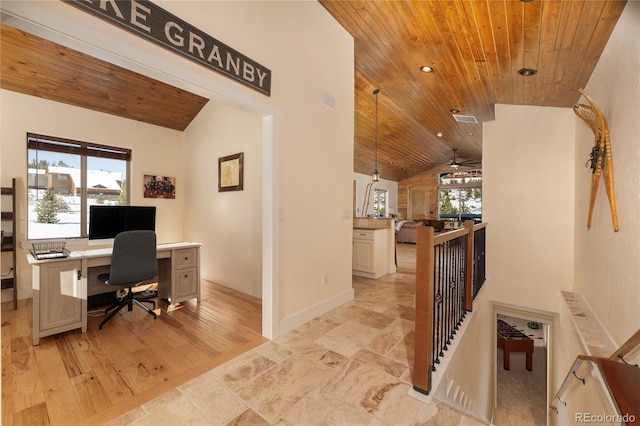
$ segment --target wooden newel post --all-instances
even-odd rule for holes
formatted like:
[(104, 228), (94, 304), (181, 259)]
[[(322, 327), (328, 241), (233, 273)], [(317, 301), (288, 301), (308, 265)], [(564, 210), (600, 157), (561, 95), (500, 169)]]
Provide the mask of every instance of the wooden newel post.
[(432, 357), (433, 351), (433, 331), (434, 279), (434, 228), (426, 227), (417, 227), (416, 266), (415, 335), (413, 388), (417, 391), (427, 394), (430, 390)]
[(473, 305), (474, 268), (474, 259), (475, 255), (474, 250), (474, 220), (468, 220), (464, 222), (464, 226), (469, 232), (465, 256), (466, 262), (465, 268), (466, 270), (464, 279), (465, 293), (465, 307), (466, 311), (472, 311)]

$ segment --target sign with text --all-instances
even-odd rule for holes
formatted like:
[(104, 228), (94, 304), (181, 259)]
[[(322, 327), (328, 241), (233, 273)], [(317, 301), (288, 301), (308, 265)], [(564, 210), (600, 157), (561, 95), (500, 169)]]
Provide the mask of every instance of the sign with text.
[(257, 62), (249, 58), (149, 1), (145, 0), (63, 0), (68, 3), (117, 25), (227, 76), (265, 94), (270, 97), (271, 79), (271, 71)]

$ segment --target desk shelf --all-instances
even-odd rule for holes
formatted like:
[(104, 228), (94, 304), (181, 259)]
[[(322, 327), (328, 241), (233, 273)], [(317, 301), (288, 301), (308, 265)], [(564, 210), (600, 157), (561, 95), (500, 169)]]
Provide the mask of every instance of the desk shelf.
[[(1, 187), (0, 192), (2, 199), (0, 217), (2, 231), (2, 237), (0, 240), (1, 253), (6, 253), (11, 252), (11, 269), (7, 268), (4, 261), (2, 262), (3, 274), (1, 281), (1, 286), (2, 290), (12, 290), (13, 301), (14, 309), (17, 309), (17, 276), (15, 268), (17, 255), (16, 226), (16, 178), (12, 178), (12, 187)], [(7, 198), (10, 198), (10, 202), (8, 202)]]

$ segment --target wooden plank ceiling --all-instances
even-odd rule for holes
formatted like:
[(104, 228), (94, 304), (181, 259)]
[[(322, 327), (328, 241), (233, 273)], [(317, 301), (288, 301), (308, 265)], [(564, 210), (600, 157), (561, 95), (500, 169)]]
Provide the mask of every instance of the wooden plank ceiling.
[[(452, 148), (457, 148), (458, 160), (482, 160), (482, 123), (494, 119), (494, 103), (562, 107), (571, 107), (580, 99), (578, 89), (585, 86), (627, 1), (559, 0), (444, 0), (424, 1), (319, 0), (332, 16), (355, 38), (355, 134), (354, 171), (366, 174), (373, 173), (375, 158), (376, 122), (374, 89), (378, 87), (378, 168), (382, 178), (399, 181), (449, 162), (452, 158)], [(454, 119), (451, 109), (477, 118), (478, 124), (461, 123)], [(517, 74), (523, 68), (538, 70), (536, 75), (526, 77)], [(431, 66), (435, 72), (427, 74), (418, 70), (422, 66)]]
[(208, 101), (207, 99), (153, 79), (19, 30), (3, 23), (1, 27), (1, 63), (0, 86), (5, 89), (90, 109), (181, 131), (186, 128)]
[[(482, 123), (494, 119), (494, 103), (571, 107), (580, 98), (577, 89), (585, 86), (624, 7), (626, 1), (560, 0), (444, 0), (424, 1), (318, 0), (355, 39), (355, 100), (354, 171), (370, 175), (374, 168), (376, 139), (375, 88), (379, 88), (378, 105), (378, 168), (383, 178), (399, 181), (451, 161), (453, 148), (457, 149), (458, 160), (482, 160)], [(184, 129), (206, 103), (206, 99), (2, 24), (1, 71), (0, 87), (179, 130)], [(454, 119), (450, 109), (459, 110), (459, 115), (474, 116), (479, 123), (461, 123)], [(536, 76), (522, 77), (516, 72), (524, 67), (537, 70)], [(419, 68), (426, 65), (435, 69), (431, 74), (422, 73)]]

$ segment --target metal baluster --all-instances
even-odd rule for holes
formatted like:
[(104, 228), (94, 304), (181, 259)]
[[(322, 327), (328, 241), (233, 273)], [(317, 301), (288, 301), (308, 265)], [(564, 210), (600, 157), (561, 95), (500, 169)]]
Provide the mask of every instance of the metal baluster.
[(462, 244), (463, 238), (456, 239), (456, 263), (455, 286), (452, 290), (452, 297), (454, 305), (454, 325), (452, 333), (454, 337), (458, 329), (460, 318), (460, 302), (459, 297), (460, 289), (462, 286), (463, 280), (461, 280), (464, 264), (463, 253), (463, 249)]
[(455, 314), (453, 302), (454, 302), (453, 291), (455, 287), (457, 262), (456, 255), (456, 243), (454, 239), (449, 242), (449, 275), (447, 279), (447, 345), (451, 345), (451, 337), (453, 333), (454, 316)]
[(454, 267), (450, 290), (451, 294), (452, 316), (452, 321), (451, 338), (455, 337), (455, 331), (457, 328), (458, 310), (457, 292), (460, 282), (459, 283), (460, 267), (460, 257), (459, 248), (460, 238), (453, 241), (454, 247), (453, 255), (454, 259)]
[(438, 335), (438, 363), (440, 363), (440, 357), (445, 355), (442, 353), (443, 339), (444, 335), (442, 333), (444, 326), (444, 296), (442, 283), (446, 274), (446, 246), (442, 244), (440, 246), (440, 275), (438, 278), (438, 322), (436, 325), (436, 332)]
[(434, 314), (433, 346), (433, 372), (436, 368), (435, 365), (439, 363), (440, 341), (439, 330), (441, 305), (438, 300), (439, 290), (442, 271), (441, 257), (442, 255), (442, 248), (440, 244), (435, 247), (436, 255), (434, 260), (436, 263), (436, 270), (434, 280), (433, 310)]
[(444, 351), (447, 350), (448, 336), (448, 322), (449, 318), (448, 311), (449, 311), (448, 306), (448, 288), (450, 273), (450, 268), (451, 266), (449, 260), (450, 251), (449, 246), (448, 240), (444, 245), (444, 257), (445, 267), (446, 273), (442, 282), (443, 311), (442, 324), (442, 334), (441, 349), (440, 356), (444, 356)]
[(460, 290), (463, 285), (463, 280), (461, 280), (461, 270), (464, 266), (463, 251), (462, 253), (460, 241), (458, 241), (457, 248), (457, 263), (456, 278), (455, 287), (452, 292), (452, 296), (454, 305), (454, 324), (452, 334), (452, 339), (459, 327), (460, 316), (459, 315), (460, 303), (459, 296)]
[(442, 340), (443, 336), (442, 331), (444, 327), (444, 294), (442, 291), (442, 283), (444, 278), (446, 274), (446, 248), (443, 244), (440, 247), (440, 276), (438, 279), (438, 323), (436, 326), (436, 331), (438, 334), (438, 364), (440, 361), (440, 357), (445, 355), (442, 352)]
[(433, 316), (432, 344), (432, 357), (431, 355), (432, 362), (431, 366), (433, 371), (437, 370), (436, 369), (435, 365), (437, 362), (437, 328), (436, 324), (437, 318), (437, 312), (436, 314), (437, 304), (435, 298), (437, 291), (437, 285), (439, 273), (438, 261), (439, 255), (439, 248), (436, 244), (434, 247), (434, 267), (433, 286), (434, 290), (432, 306)]
[(442, 281), (443, 312), (442, 334), (442, 338), (441, 351), (440, 356), (444, 356), (444, 352), (447, 348), (448, 334), (448, 293), (450, 270), (451, 265), (449, 259), (450, 252), (449, 247), (449, 243), (448, 241), (444, 243), (444, 252), (445, 274)]
[(480, 253), (479, 249), (480, 245), (480, 231), (474, 231), (474, 252), (473, 271), (474, 275), (473, 276), (473, 297), (475, 298), (479, 290), (479, 283), (480, 263), (479, 261)]
[(464, 286), (466, 274), (473, 272), (466, 270), (467, 264), (467, 258), (470, 254), (466, 250), (467, 245), (468, 241), (468, 235), (465, 235), (463, 241), (461, 245), (461, 265), (460, 284), (458, 290), (458, 300), (459, 304), (458, 319), (458, 324), (457, 329), (463, 320), (466, 314), (465, 305), (465, 296), (466, 292)]
[(460, 272), (458, 276), (458, 282), (456, 299), (458, 304), (457, 311), (457, 317), (456, 330), (458, 330), (463, 318), (464, 308), (464, 299), (465, 287), (464, 289), (466, 266), (466, 252), (467, 236), (465, 235), (462, 239), (460, 246)]
[(485, 272), (485, 255), (486, 233), (486, 228), (482, 228), (474, 233), (474, 299), (477, 295), (477, 294), (486, 280)]

